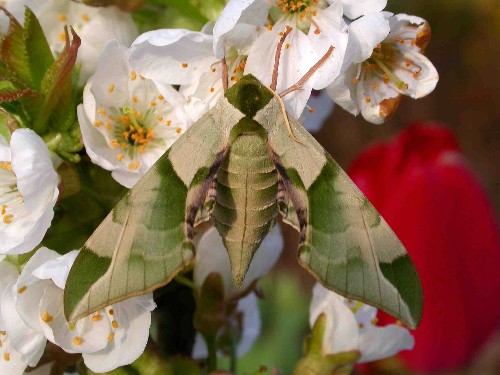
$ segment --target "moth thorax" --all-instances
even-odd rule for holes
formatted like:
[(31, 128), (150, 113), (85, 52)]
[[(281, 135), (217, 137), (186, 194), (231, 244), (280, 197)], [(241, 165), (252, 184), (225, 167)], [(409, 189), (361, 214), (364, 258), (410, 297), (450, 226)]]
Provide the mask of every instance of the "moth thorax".
[(279, 211), (277, 202), (278, 188), (278, 175), (274, 165), (268, 153), (266, 142), (256, 134), (247, 135), (243, 134), (236, 139), (217, 173), (216, 188), (216, 199), (212, 215), (214, 223), (222, 238), (229, 255), (232, 269), (234, 284), (241, 286), (254, 255), (263, 239), (273, 227)]

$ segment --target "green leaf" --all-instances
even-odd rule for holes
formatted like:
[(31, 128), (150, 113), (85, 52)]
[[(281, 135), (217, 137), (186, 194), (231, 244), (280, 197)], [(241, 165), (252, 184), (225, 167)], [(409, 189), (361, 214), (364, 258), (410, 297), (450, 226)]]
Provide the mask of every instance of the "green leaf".
[(200, 11), (199, 7), (195, 6), (191, 1), (165, 0), (151, 0), (150, 3), (155, 4), (168, 6), (174, 8), (179, 11), (180, 14), (188, 18), (198, 22), (202, 24), (202, 25), (208, 22), (210, 20)]
[(67, 100), (71, 94), (72, 90), (71, 80), (72, 76), (72, 69), (76, 61), (78, 49), (81, 44), (81, 40), (71, 27), (72, 41), (69, 41), (70, 37), (67, 29), (65, 29), (67, 42), (65, 47), (58, 58), (46, 72), (41, 83), (40, 93), (43, 97), (43, 102), (38, 113), (33, 125), (33, 130), (40, 134), (46, 133), (48, 125), (48, 121), (53, 112), (56, 108), (60, 111), (68, 111), (67, 107), (72, 102)]
[(23, 85), (11, 81), (5, 80), (0, 80), (0, 102), (10, 102), (15, 101), (26, 95), (37, 95), (32, 89), (28, 88)]
[(33, 81), (31, 75), (30, 63), (24, 37), (24, 32), (23, 28), (12, 14), (6, 10), (2, 9), (9, 19), (10, 22), (8, 31), (2, 42), (1, 53), (2, 60), (9, 70), (12, 72), (29, 86), (32, 86)]
[(27, 7), (25, 12), (24, 33), (25, 48), (28, 54), (28, 62), (31, 73), (31, 81), (36, 89), (40, 89), (40, 86), (45, 73), (54, 62), (54, 58), (50, 49), (49, 45), (38, 20), (32, 11)]

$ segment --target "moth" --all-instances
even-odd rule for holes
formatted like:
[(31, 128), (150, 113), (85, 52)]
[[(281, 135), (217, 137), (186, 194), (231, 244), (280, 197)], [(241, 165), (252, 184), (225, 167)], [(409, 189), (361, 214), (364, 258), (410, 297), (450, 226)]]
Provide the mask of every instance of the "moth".
[[(73, 321), (126, 298), (147, 293), (166, 284), (193, 261), (195, 254), (193, 239), (196, 225), (210, 219), (222, 237), (230, 258), (234, 282), (241, 285), (256, 250), (279, 216), (299, 232), (298, 262), (326, 287), (344, 296), (376, 306), (399, 319), (411, 328), (415, 328), (421, 319), (422, 301), (420, 282), (412, 261), (397, 237), (385, 221), (333, 159), (299, 122), (287, 116), (281, 97), (275, 92), (276, 80), (269, 89), (250, 74), (227, 90), (227, 75), (224, 81), (225, 95), (218, 103), (185, 132), (113, 209), (85, 244), (70, 271), (65, 291), (65, 311), (68, 321)], [(321, 59), (296, 86), (310, 77), (320, 64)], [(279, 45), (275, 61), (279, 61)]]

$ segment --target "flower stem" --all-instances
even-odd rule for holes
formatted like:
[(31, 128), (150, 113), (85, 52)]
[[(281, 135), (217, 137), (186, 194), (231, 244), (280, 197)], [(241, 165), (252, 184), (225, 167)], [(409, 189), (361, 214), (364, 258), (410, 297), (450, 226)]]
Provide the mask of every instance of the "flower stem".
[(181, 275), (177, 275), (175, 278), (175, 279), (178, 283), (186, 286), (194, 290), (195, 289), (195, 285), (193, 281)]
[(208, 351), (208, 364), (207, 362), (208, 373), (212, 373), (211, 372), (216, 370), (217, 368), (216, 337), (215, 335), (204, 335)]

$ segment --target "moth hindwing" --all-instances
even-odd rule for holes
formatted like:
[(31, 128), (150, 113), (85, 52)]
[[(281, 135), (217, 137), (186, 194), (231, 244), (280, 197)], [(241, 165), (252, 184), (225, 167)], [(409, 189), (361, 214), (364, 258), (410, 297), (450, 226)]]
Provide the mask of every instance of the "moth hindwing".
[[(418, 325), (422, 312), (422, 300), (420, 283), (414, 266), (401, 243), (385, 221), (331, 157), (300, 123), (286, 116), (279, 98), (252, 76), (245, 76), (226, 92), (225, 96), (184, 134), (157, 162), (113, 210), (85, 244), (70, 273), (65, 294), (66, 317), (73, 320), (128, 297), (146, 293), (168, 282), (193, 259), (193, 226), (210, 218), (218, 230), (228, 251), (235, 283), (241, 285), (255, 252), (263, 239), (273, 226), (279, 214), (300, 233), (299, 262), (324, 286), (344, 296), (376, 306), (396, 317), (412, 328)], [(298, 141), (294, 140), (286, 129), (288, 125)]]

